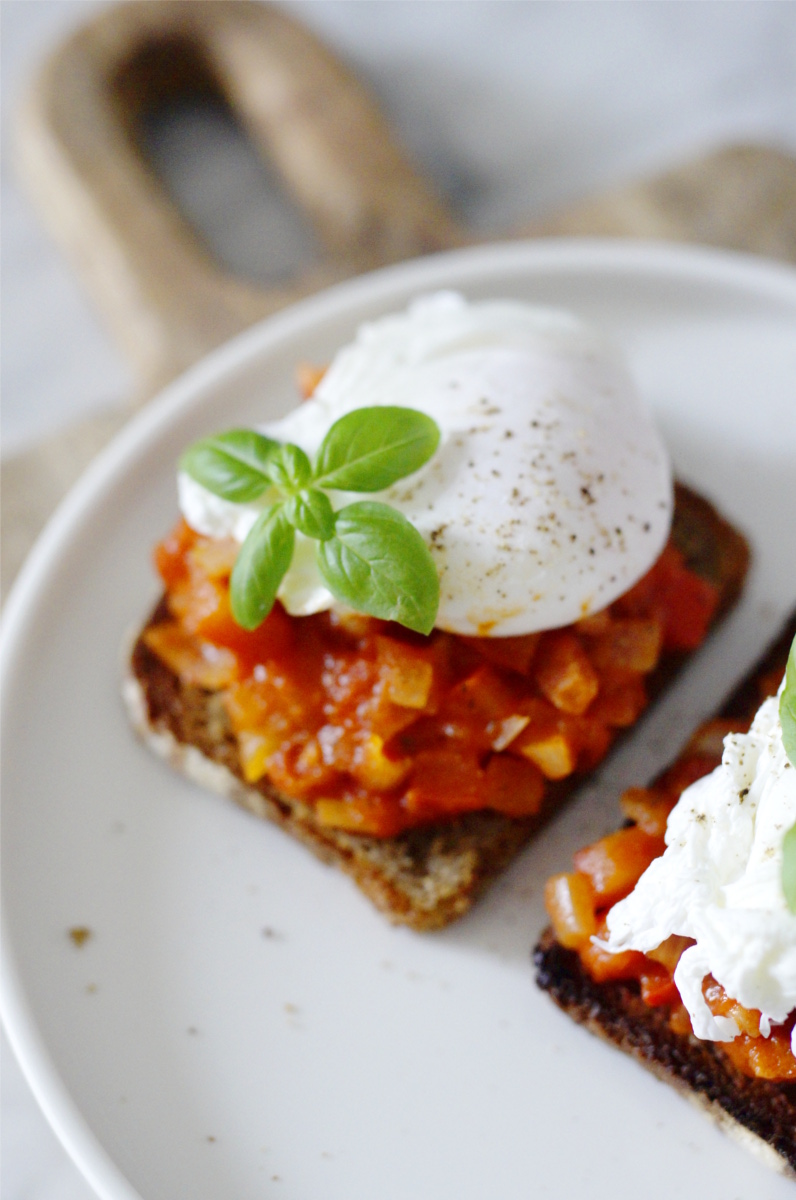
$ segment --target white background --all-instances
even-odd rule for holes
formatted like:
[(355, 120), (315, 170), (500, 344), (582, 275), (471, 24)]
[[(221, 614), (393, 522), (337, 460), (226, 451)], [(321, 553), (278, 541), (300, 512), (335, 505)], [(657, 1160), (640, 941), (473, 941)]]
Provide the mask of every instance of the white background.
[[(369, 84), (418, 162), (476, 230), (496, 232), (643, 172), (652, 172), (727, 141), (754, 140), (796, 153), (796, 5), (790, 0), (714, 0), (675, 2), (560, 0), (533, 2), (415, 2), (299, 0), (289, 10), (312, 26)], [(12, 145), (15, 107), (47, 49), (98, 6), (90, 0), (4, 0), (0, 7), (2, 23), (3, 389), (3, 454), (7, 454), (84, 412), (121, 401), (132, 391), (132, 378), (14, 181)], [(207, 119), (198, 123), (189, 145), (175, 128), (160, 129), (155, 149), (177, 190), (229, 265), (245, 264), (254, 275), (289, 266), (306, 248), (298, 224), (263, 194), (262, 175), (244, 152)], [(51, 1136), (8, 1052), (3, 1062), (1, 1194), (9, 1200), (88, 1200), (91, 1194)], [(264, 247), (263, 228), (279, 237), (279, 254)]]

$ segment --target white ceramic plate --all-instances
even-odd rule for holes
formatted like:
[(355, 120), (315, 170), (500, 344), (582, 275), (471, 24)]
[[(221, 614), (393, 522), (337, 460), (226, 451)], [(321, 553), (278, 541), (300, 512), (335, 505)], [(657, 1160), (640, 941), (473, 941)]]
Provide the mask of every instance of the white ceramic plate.
[[(792, 1197), (792, 1186), (756, 1163), (669, 1089), (568, 1021), (534, 985), (529, 952), (545, 921), (540, 892), (546, 874), (566, 867), (576, 846), (617, 824), (617, 788), (649, 777), (752, 660), (796, 597), (796, 274), (782, 266), (713, 252), (617, 243), (557, 242), (481, 248), (392, 268), (324, 293), (263, 324), (203, 362), (134, 423), (94, 465), (42, 538), (7, 607), (4, 649), (4, 1012), (7, 1028), (33, 1089), (68, 1150), (102, 1197), (322, 1200), (560, 1197)], [(714, 499), (751, 538), (756, 562), (743, 605), (594, 785), (549, 827), (471, 916), (444, 933), (424, 936), (390, 928), (342, 875), (321, 865), (288, 837), (177, 778), (131, 737), (118, 696), (119, 647), (156, 594), (149, 549), (176, 517), (173, 466), (181, 447), (205, 431), (276, 415), (294, 403), (293, 369), (298, 360), (325, 361), (363, 319), (400, 307), (416, 293), (452, 285), (472, 297), (513, 296), (571, 307), (620, 341), (671, 445), (679, 475)], [(79, 949), (67, 934), (83, 925), (94, 935)]]

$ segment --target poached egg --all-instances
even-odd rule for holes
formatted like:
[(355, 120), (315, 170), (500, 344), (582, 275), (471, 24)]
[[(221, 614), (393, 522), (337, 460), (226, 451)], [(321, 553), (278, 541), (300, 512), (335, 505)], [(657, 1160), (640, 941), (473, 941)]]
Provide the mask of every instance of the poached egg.
[[(426, 466), (374, 497), (401, 511), (421, 533), (434, 558), (442, 587), (436, 627), (465, 636), (510, 636), (563, 626), (606, 606), (632, 586), (652, 566), (668, 538), (673, 504), (672, 476), (667, 453), (619, 355), (591, 329), (569, 313), (506, 300), (469, 303), (459, 294), (444, 292), (418, 299), (405, 311), (362, 325), (353, 342), (338, 353), (311, 398), (280, 420), (260, 427), (270, 437), (298, 445), (312, 457), (332, 423), (355, 408), (399, 404), (432, 416), (441, 430), (440, 447)], [(182, 473), (179, 478), (180, 507), (188, 524), (200, 534), (243, 540), (270, 496), (243, 506), (222, 500)], [(277, 595), (289, 613), (301, 617), (336, 605), (315, 564), (315, 543), (297, 534), (294, 558)], [(337, 492), (330, 495), (335, 509), (361, 496)]]

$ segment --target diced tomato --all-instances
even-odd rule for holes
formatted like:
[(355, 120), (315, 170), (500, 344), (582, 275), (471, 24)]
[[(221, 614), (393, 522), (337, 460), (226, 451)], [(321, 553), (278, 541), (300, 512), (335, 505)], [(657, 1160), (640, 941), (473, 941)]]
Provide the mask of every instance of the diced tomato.
[(648, 969), (643, 970), (640, 976), (641, 995), (646, 1004), (653, 1007), (676, 1004), (680, 999), (678, 991), (669, 973), (662, 967), (655, 969), (654, 965)]
[(328, 618), (330, 629), (341, 634), (354, 641), (365, 641), (387, 627), (387, 622), (378, 621), (364, 614), (349, 610), (331, 610), (328, 614)]
[(514, 817), (534, 816), (541, 807), (545, 789), (544, 776), (531, 762), (518, 758), (496, 753), (486, 765), (483, 794), (485, 806)]
[(575, 868), (590, 877), (600, 906), (610, 906), (630, 892), (640, 877), (654, 859), (662, 854), (665, 846), (662, 838), (652, 837), (636, 826), (617, 831), (578, 851), (574, 857)]
[(519, 706), (517, 692), (503, 674), (493, 666), (486, 664), (477, 669), (459, 684), (452, 688), (446, 708), (457, 709), (468, 716), (475, 716), (486, 721), (498, 721), (517, 712)]
[(231, 652), (210, 642), (199, 641), (188, 634), (177, 621), (167, 621), (147, 628), (143, 635), (144, 643), (186, 683), (209, 690), (219, 690), (231, 684), (237, 677), (237, 661)]
[(699, 647), (706, 635), (718, 603), (718, 590), (709, 582), (683, 570), (670, 580), (661, 597), (661, 609), (664, 615), (664, 644), (669, 650), (692, 651)]
[(627, 617), (613, 620), (605, 633), (589, 640), (589, 659), (600, 672), (607, 669), (645, 673), (652, 671), (658, 663), (662, 644), (663, 628), (660, 620), (656, 616), (644, 618)]
[(747, 1008), (729, 996), (724, 988), (711, 975), (707, 975), (703, 981), (702, 989), (705, 1000), (708, 1006), (714, 1014), (732, 1018), (737, 1024), (740, 1031), (752, 1037), (760, 1037), (760, 1020), (761, 1014), (759, 1010)]
[(509, 751), (514, 754), (520, 754), (536, 764), (547, 778), (563, 778), (574, 771), (577, 763), (577, 749), (571, 730), (572, 719), (558, 712), (549, 701), (540, 697), (531, 697), (521, 701), (521, 715), (527, 718), (527, 723), (509, 743)]
[(375, 642), (379, 674), (383, 682), (387, 698), (397, 705), (417, 710), (431, 710), (436, 707), (432, 693), (434, 682), (434, 670), (432, 653), (430, 649), (416, 647), (389, 637), (377, 636)]
[(520, 695), (507, 675), (492, 665), (483, 664), (450, 689), (439, 709), (439, 725), (454, 737), (470, 741), (476, 752), (483, 753), (492, 748), (494, 741), (506, 732), (505, 720), (520, 715)]
[(624, 816), (631, 820), (645, 833), (654, 837), (662, 838), (665, 834), (669, 815), (675, 802), (671, 796), (650, 788), (629, 788), (620, 797), (620, 806)]
[(361, 834), (382, 838), (395, 837), (405, 826), (405, 821), (398, 806), (390, 796), (371, 795), (362, 791), (353, 791), (338, 799), (321, 798), (315, 802), (314, 809), (319, 822), (323, 825)]
[(279, 790), (305, 801), (314, 802), (319, 796), (340, 791), (341, 779), (334, 763), (325, 758), (322, 745), (317, 736), (293, 731), (284, 731), (281, 737), (276, 738), (277, 726), (272, 726), (273, 740), (277, 742), (277, 747), (269, 756), (267, 762), (267, 773), (269, 778)]
[(689, 1013), (684, 1004), (681, 1003), (674, 1005), (669, 1015), (669, 1025), (673, 1032), (682, 1036), (688, 1036), (692, 1034), (692, 1027)]
[(510, 753), (524, 756), (537, 765), (547, 779), (564, 779), (576, 771), (589, 769), (604, 757), (612, 741), (612, 733), (606, 725), (589, 715), (578, 717), (559, 712), (545, 699), (531, 698), (522, 702), (520, 711), (528, 718), (528, 722), (506, 747)]
[[(356, 721), (361, 723), (363, 730), (368, 730), (379, 737), (384, 744), (386, 757), (397, 759), (405, 756), (412, 751), (400, 744), (399, 735), (413, 728), (418, 722), (418, 714), (416, 710), (395, 704), (388, 698), (385, 689), (375, 689), (371, 697), (358, 705), (356, 711)], [(353, 718), (345, 718), (350, 726), (355, 723)], [(329, 716), (334, 717), (330, 711)]]
[(609, 609), (605, 609), (581, 618), (574, 624), (574, 629), (578, 635), (588, 638), (598, 637), (608, 632), (612, 623), (612, 617)]
[(321, 698), (317, 691), (314, 695), (275, 666), (258, 672), (258, 677), (234, 684), (225, 691), (225, 704), (233, 731), (240, 732), (255, 730), (290, 739), (296, 734), (314, 733), (322, 724)]
[(714, 1014), (733, 1018), (741, 1033), (731, 1042), (722, 1044), (722, 1050), (738, 1069), (752, 1077), (781, 1080), (796, 1080), (796, 1060), (791, 1049), (791, 1034), (796, 1014), (792, 1014), (785, 1024), (772, 1027), (769, 1037), (762, 1037), (760, 1030), (761, 1011), (747, 1008), (729, 996), (724, 988), (709, 974), (703, 982), (702, 991), (708, 1006)]
[(648, 701), (644, 675), (638, 672), (615, 668), (602, 670), (600, 674), (600, 692), (589, 709), (589, 717), (613, 729), (627, 728), (634, 725), (646, 707)]
[(197, 536), (184, 520), (180, 520), (171, 532), (155, 547), (154, 560), (156, 568), (168, 592), (188, 576), (186, 554), (195, 542)]
[(494, 665), (523, 674), (527, 674), (533, 660), (541, 636), (538, 632), (527, 635), (489, 638), (463, 637), (460, 641), (469, 646)]
[(555, 780), (566, 778), (575, 771), (577, 764), (577, 747), (573, 738), (560, 729), (543, 730), (529, 725), (510, 745), (511, 752), (526, 758), (538, 768), (545, 778)]
[(382, 792), (394, 789), (408, 777), (412, 766), (411, 758), (397, 759), (388, 757), (384, 749), (384, 740), (377, 734), (371, 733), (358, 739), (350, 763), (350, 772), (363, 787), (374, 792)]
[(663, 646), (671, 650), (693, 650), (703, 641), (718, 603), (718, 592), (711, 583), (688, 569), (680, 551), (670, 542), (648, 574), (611, 607), (618, 613), (629, 616), (657, 616), (663, 624)]
[(242, 770), (245, 780), (249, 783), (256, 783), (267, 774), (271, 758), (278, 752), (284, 741), (284, 731), (272, 728), (258, 733), (243, 729), (238, 735), (237, 739)]
[(563, 631), (544, 634), (537, 650), (533, 671), (534, 678), (542, 693), (557, 709), (568, 714), (581, 715), (586, 711), (599, 690), (599, 679), (582, 645), (572, 632)]
[(669, 974), (673, 976), (682, 955), (687, 948), (694, 944), (693, 939), (678, 935), (671, 935), (656, 948), (647, 952), (646, 957), (651, 960), (663, 966)]
[(635, 951), (625, 951), (617, 953), (610, 953), (590, 941), (578, 952), (590, 975), (598, 982), (638, 979), (643, 970), (645, 963), (644, 955)]
[(233, 620), (230, 608), (228, 588), (216, 579), (202, 575), (191, 579), (189, 584), (177, 585), (172, 589), (169, 600), (170, 611), (182, 624), (187, 632), (223, 643), (224, 633), (233, 633), (237, 629), (237, 636), (239, 641), (241, 631)]
[(336, 648), (324, 654), (321, 679), (325, 697), (324, 710), (328, 716), (339, 716), (341, 711), (355, 711), (360, 704), (366, 703), (372, 694), (377, 674), (373, 660), (353, 650)]
[(275, 657), (286, 657), (294, 644), (294, 627), (279, 603), (275, 604), (267, 619), (255, 631), (246, 631), (235, 622), (230, 607), (228, 587), (221, 580), (203, 577), (188, 587), (176, 586), (170, 594), (170, 609), (183, 625), (187, 632), (232, 651), (238, 660), (241, 677), (249, 676), (257, 666)]
[(572, 735), (578, 748), (578, 763), (577, 768), (579, 772), (592, 770), (605, 757), (613, 740), (613, 734), (611, 728), (596, 717), (592, 717), (591, 708), (585, 716), (577, 718), (573, 718)]
[(572, 872), (553, 876), (546, 881), (544, 896), (546, 909), (550, 917), (557, 940), (566, 948), (579, 949), (588, 944), (590, 938), (597, 933), (597, 921), (595, 915), (596, 896), (590, 878), (582, 872)]
[(187, 553), (187, 559), (190, 565), (211, 579), (229, 579), (240, 549), (239, 545), (233, 538), (217, 539), (198, 537)]
[(483, 807), (483, 785), (484, 773), (475, 754), (464, 747), (453, 747), (419, 752), (414, 758), (409, 786), (404, 798), (404, 803), (408, 811), (429, 820), (439, 814), (476, 810)]
[(491, 746), (494, 751), (503, 751), (512, 744), (528, 725), (530, 720), (528, 716), (514, 714), (499, 721), (489, 723), (488, 729), (491, 739)]
[(791, 1033), (789, 1028), (778, 1027), (772, 1030), (770, 1038), (752, 1037), (746, 1034), (742, 1034), (731, 1042), (721, 1044), (722, 1051), (739, 1070), (750, 1077), (774, 1080), (781, 1082), (789, 1082), (796, 1081), (796, 1060), (791, 1049)]

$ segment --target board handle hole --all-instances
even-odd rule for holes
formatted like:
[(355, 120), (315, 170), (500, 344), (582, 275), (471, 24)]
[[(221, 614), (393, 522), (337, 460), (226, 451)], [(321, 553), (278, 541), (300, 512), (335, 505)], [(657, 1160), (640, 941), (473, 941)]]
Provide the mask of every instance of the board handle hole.
[(202, 45), (187, 36), (173, 35), (148, 41), (118, 68), (110, 86), (120, 117), (134, 145), (171, 200), (206, 249), (226, 271), (258, 285), (281, 283), (305, 273), (320, 260), (320, 249), (309, 222), (287, 194), (276, 171), (259, 153), (232, 107)]

